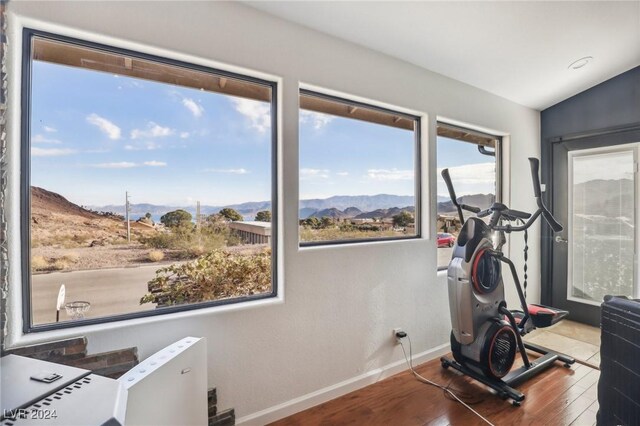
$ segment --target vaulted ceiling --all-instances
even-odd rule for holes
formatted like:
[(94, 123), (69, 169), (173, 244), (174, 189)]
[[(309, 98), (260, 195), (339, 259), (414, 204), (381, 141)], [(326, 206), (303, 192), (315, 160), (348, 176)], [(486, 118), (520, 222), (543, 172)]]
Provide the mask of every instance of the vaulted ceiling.
[[(640, 1), (543, 1), (478, 2), (330, 1), (251, 1), (245, 3), (265, 12), (339, 38), (373, 49), (458, 80), (532, 108), (541, 110), (636, 66), (640, 65)], [(572, 69), (568, 66), (577, 59), (591, 56), (591, 63), (579, 69)]]

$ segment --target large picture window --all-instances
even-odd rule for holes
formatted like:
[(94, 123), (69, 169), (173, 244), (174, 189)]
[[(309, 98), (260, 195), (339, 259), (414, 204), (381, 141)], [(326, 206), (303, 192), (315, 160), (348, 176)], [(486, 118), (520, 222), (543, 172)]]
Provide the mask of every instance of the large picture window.
[[(23, 215), (25, 295), (25, 332), (156, 314), (266, 297), (275, 295), (275, 167), (275, 83), (189, 64), (26, 30), (23, 69)], [(64, 285), (64, 298), (57, 302)]]
[[(459, 202), (484, 209), (488, 208), (496, 201), (501, 201), (501, 141), (500, 137), (446, 124), (439, 123), (437, 130), (437, 214), (436, 224), (437, 236), (438, 269), (446, 269), (451, 259), (452, 251), (461, 226), (456, 210), (451, 201), (445, 183), (440, 174), (443, 168), (448, 168)], [(465, 217), (472, 214), (464, 211)]]
[(415, 116), (310, 91), (302, 90), (300, 94), (300, 115), (299, 119), (300, 175), (299, 233), (301, 245), (331, 244), (349, 242), (362, 242), (385, 239), (414, 238), (420, 236), (419, 219), (419, 192), (420, 172), (419, 161), (420, 119)]

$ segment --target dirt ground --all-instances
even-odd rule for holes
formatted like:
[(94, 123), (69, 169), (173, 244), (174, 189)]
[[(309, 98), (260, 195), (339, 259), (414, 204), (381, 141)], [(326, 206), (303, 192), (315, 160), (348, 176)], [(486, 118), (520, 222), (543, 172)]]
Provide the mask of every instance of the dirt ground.
[[(58, 268), (49, 270), (69, 271), (129, 267), (155, 264), (159, 265), (175, 263), (177, 261), (186, 261), (191, 259), (184, 257), (184, 252), (179, 250), (162, 250), (150, 249), (139, 243), (104, 246), (69, 248), (45, 246), (32, 248), (32, 259), (41, 257), (50, 264), (58, 265)], [(227, 251), (243, 254), (255, 253), (264, 249), (267, 245), (242, 245), (226, 248)], [(163, 253), (163, 259), (156, 261), (150, 260), (150, 252), (159, 252)], [(49, 271), (35, 271), (34, 273), (45, 272)]]
[[(32, 258), (42, 257), (49, 262), (54, 262), (59, 259), (68, 266), (60, 269), (69, 270), (83, 270), (121, 267), (144, 264), (150, 264), (155, 263), (149, 260), (149, 254), (151, 250), (138, 243), (133, 243), (114, 246), (105, 246), (66, 248), (46, 246), (37, 247), (32, 249)], [(170, 262), (175, 259), (168, 250), (162, 262)]]

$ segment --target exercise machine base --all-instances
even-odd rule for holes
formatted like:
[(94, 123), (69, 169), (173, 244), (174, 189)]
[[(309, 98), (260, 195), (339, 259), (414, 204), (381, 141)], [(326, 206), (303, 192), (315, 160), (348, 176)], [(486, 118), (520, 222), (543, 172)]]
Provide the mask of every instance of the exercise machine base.
[(531, 343), (524, 342), (524, 347), (543, 356), (531, 361), (529, 369), (524, 365), (511, 371), (502, 379), (493, 379), (468, 368), (454, 360), (444, 357), (440, 358), (442, 367), (446, 369), (451, 367), (465, 375), (470, 377), (494, 390), (501, 399), (511, 399), (514, 406), (520, 406), (526, 395), (514, 388), (523, 382), (549, 368), (554, 362), (559, 361), (564, 363), (564, 367), (568, 368), (575, 363), (575, 359), (565, 355)]

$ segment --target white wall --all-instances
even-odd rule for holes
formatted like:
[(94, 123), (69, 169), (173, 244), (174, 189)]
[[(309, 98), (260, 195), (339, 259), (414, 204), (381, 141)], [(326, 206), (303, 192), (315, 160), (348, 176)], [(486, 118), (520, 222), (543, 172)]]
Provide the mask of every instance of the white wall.
[[(19, 98), (17, 93), (19, 61), (17, 54), (20, 21), (39, 28), (37, 20), (60, 25), (59, 31), (77, 35), (77, 29), (98, 42), (104, 36), (256, 70), (282, 78), (282, 231), (284, 303), (192, 316), (167, 317), (149, 322), (139, 321), (125, 327), (76, 330), (67, 333), (87, 332), (92, 352), (137, 345), (143, 358), (184, 335), (205, 336), (208, 341), (210, 386), (217, 385), (221, 407), (234, 407), (239, 418), (390, 365), (402, 358), (401, 350), (392, 344), (391, 329), (403, 326), (413, 339), (415, 353), (425, 352), (447, 342), (450, 329), (445, 277), (436, 273), (436, 246), (431, 239), (299, 250), (297, 242), (298, 160), (298, 83), (303, 82), (367, 98), (428, 114), (428, 136), (422, 141), (429, 184), (424, 186), (425, 211), (436, 213), (429, 195), (435, 193), (435, 117), (446, 117), (509, 134), (511, 155), (505, 158), (506, 170), (512, 169), (510, 192), (513, 208), (534, 210), (526, 157), (539, 155), (539, 113), (480, 90), (367, 49), (288, 23), (237, 3), (205, 2), (113, 2), (55, 2), (9, 2), (10, 65), (11, 73), (10, 149), (13, 160), (10, 172), (12, 199), (10, 217), (12, 302), (19, 301), (19, 212), (17, 208)], [(539, 239), (532, 236), (530, 261), (532, 302), (539, 298)], [(21, 337), (17, 303), (12, 303), (11, 341), (15, 344), (29, 340)], [(514, 253), (519, 253), (521, 245), (514, 244)]]

